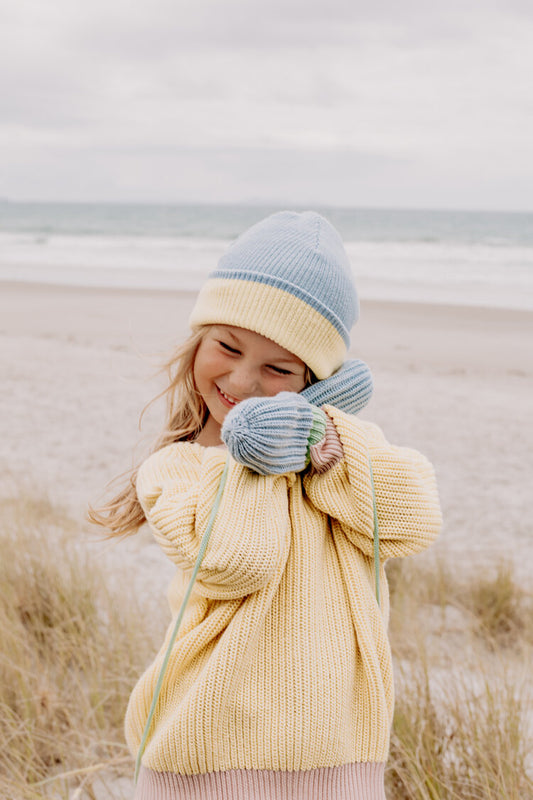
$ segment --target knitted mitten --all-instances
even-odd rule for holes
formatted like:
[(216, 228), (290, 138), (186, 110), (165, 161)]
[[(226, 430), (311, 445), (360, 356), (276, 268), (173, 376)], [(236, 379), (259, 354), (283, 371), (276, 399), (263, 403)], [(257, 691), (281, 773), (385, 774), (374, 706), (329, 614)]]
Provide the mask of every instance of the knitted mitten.
[(223, 423), (221, 435), (232, 457), (238, 462), (263, 475), (280, 474), (303, 470), (309, 462), (309, 449), (323, 439), (326, 431), (326, 415), (322, 410), (312, 405), (300, 394), (283, 392), (273, 397), (250, 398), (240, 403), (228, 413)]
[(367, 405), (372, 395), (373, 387), (372, 375), (366, 363), (358, 359), (353, 359), (345, 362), (337, 372), (327, 378), (309, 386), (301, 392), (301, 396), (305, 397), (310, 403), (316, 406), (331, 405), (346, 413), (355, 414)]

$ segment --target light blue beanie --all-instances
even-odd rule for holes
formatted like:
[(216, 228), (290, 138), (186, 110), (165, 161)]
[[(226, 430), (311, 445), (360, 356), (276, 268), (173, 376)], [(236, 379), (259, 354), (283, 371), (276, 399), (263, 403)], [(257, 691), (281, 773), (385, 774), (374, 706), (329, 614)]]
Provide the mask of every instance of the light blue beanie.
[(303, 360), (319, 379), (327, 378), (342, 365), (350, 342), (350, 330), (358, 318), (359, 306), (350, 263), (339, 234), (327, 220), (316, 212), (309, 211), (301, 213), (282, 211), (268, 217), (250, 228), (236, 240), (222, 257), (200, 292), (189, 322), (193, 329), (205, 324), (227, 324), (252, 330), (274, 341)]

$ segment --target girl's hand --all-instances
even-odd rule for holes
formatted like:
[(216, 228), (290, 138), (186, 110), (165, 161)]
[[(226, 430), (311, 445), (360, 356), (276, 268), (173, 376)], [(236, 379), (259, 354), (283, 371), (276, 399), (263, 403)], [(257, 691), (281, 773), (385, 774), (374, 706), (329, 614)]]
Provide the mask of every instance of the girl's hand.
[(272, 397), (250, 398), (240, 403), (227, 414), (222, 427), (222, 438), (233, 458), (238, 462), (256, 472), (264, 475), (281, 474), (303, 470), (310, 461), (310, 448), (320, 442), (325, 436), (327, 418), (325, 412), (310, 403), (301, 394), (282, 392)]
[(338, 371), (331, 376), (312, 385), (303, 390), (301, 394), (308, 402), (317, 406), (330, 405), (346, 413), (355, 414), (368, 404), (373, 392), (373, 383), (371, 373), (366, 363), (358, 359), (353, 359), (345, 362)]
[(308, 387), (299, 394), (281, 393), (274, 397), (252, 398), (242, 402), (226, 416), (222, 429), (222, 437), (234, 459), (238, 462), (261, 474), (282, 474), (293, 471), (302, 471), (308, 464), (312, 454), (314, 468), (323, 472), (342, 455), (342, 447), (331, 422), (326, 426), (327, 416), (318, 406), (329, 404), (346, 413), (355, 414), (367, 404), (372, 396), (373, 384), (371, 373), (365, 362), (354, 359), (345, 362), (339, 370), (331, 376)]

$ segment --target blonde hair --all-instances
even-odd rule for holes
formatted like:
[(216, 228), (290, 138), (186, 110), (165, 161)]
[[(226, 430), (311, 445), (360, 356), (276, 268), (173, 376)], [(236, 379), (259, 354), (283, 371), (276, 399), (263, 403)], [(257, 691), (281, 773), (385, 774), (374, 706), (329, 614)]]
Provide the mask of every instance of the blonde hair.
[[(207, 406), (194, 384), (193, 370), (195, 355), (208, 326), (203, 326), (194, 333), (180, 346), (174, 350), (170, 356), (161, 366), (161, 372), (167, 372), (169, 379), (169, 386), (147, 404), (141, 413), (140, 421), (148, 408), (157, 400), (166, 396), (166, 413), (164, 426), (151, 452), (155, 452), (169, 444), (182, 441), (194, 441), (201, 431), (208, 415)], [(89, 507), (88, 521), (106, 528), (108, 537), (129, 535), (135, 533), (145, 521), (145, 515), (137, 497), (135, 485), (138, 469), (138, 465), (130, 471), (119, 475), (111, 484), (125, 477), (125, 485), (113, 498), (98, 508)]]
[[(166, 396), (166, 414), (165, 425), (151, 452), (155, 452), (169, 444), (184, 441), (194, 441), (199, 435), (208, 417), (208, 409), (194, 382), (193, 370), (195, 357), (199, 346), (210, 325), (199, 327), (162, 365), (161, 372), (167, 372), (169, 379), (169, 386), (147, 404), (141, 413), (140, 421), (148, 408), (157, 400)], [(137, 496), (135, 485), (138, 470), (138, 466), (112, 480), (111, 484), (125, 477), (125, 486), (108, 502), (97, 508), (89, 507), (87, 517), (89, 521), (105, 528), (107, 537), (132, 535), (147, 520)], [(305, 387), (317, 381), (316, 377), (307, 365), (304, 376)]]

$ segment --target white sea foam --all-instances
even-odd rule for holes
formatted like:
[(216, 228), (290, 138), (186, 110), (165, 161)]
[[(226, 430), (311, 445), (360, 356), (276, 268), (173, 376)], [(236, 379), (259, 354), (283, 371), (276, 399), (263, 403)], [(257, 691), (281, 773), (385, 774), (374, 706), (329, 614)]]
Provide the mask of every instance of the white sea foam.
[[(184, 230), (175, 236), (156, 230), (112, 234), (79, 230), (38, 229), (0, 230), (0, 280), (83, 286), (116, 287), (197, 291), (229, 244), (230, 239), (218, 236), (189, 235)], [(397, 230), (398, 238), (347, 240), (346, 246), (362, 298), (444, 303), (533, 309), (533, 246), (529, 241), (488, 235), (469, 241), (467, 236), (430, 237), (421, 229), (419, 239), (403, 238)]]
[(193, 291), (197, 290), (224, 250), (228, 242), (214, 239), (118, 236), (86, 236), (44, 235), (0, 233), (0, 280), (49, 283), (66, 285), (139, 288), (175, 289)]
[(486, 244), (462, 244), (413, 242), (377, 243), (358, 242), (346, 244), (361, 296), (376, 299), (444, 303), (533, 310), (533, 248), (512, 246), (490, 246)]

